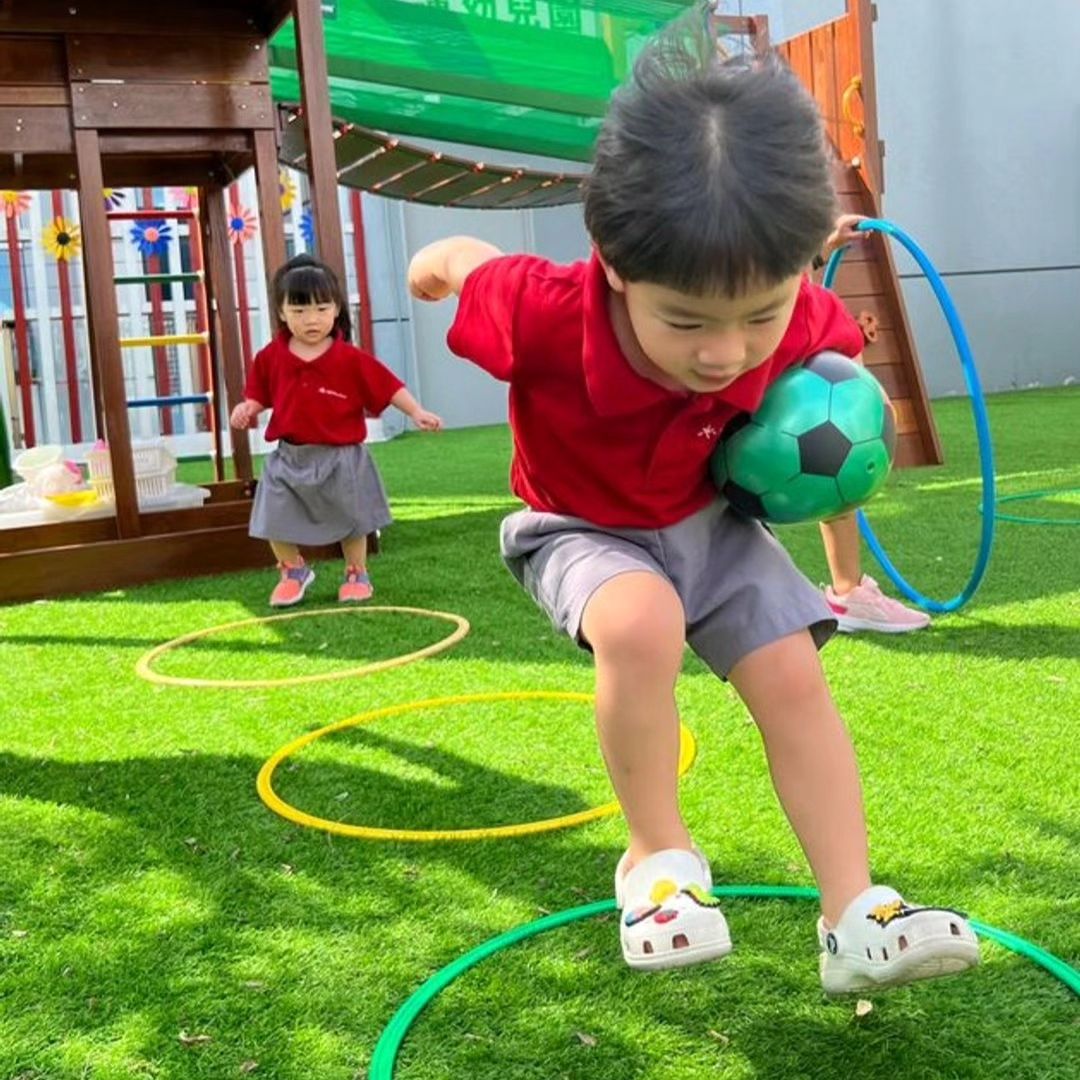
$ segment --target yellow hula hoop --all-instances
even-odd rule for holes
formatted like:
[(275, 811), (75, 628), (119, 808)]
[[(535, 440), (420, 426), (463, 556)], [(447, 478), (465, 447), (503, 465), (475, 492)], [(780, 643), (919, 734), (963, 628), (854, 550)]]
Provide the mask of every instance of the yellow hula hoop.
[[(519, 691), (447, 696), (387, 707), (363, 713), (305, 734), (278, 750), (260, 769), (256, 784), (258, 795), (269, 809), (295, 824), (318, 829), (337, 835), (369, 840), (422, 842), (457, 841), (520, 837), (580, 825), (618, 814), (621, 808), (616, 801), (575, 813), (533, 822), (489, 827), (440, 830), (424, 830), (381, 828), (337, 822), (306, 813), (281, 799), (272, 787), (273, 774), (281, 763), (305, 747), (326, 735), (381, 718), (421, 709), (485, 701), (528, 700), (539, 699), (590, 702), (594, 700), (593, 694), (552, 691)], [(688, 728), (680, 723), (680, 744), (678, 774), (682, 778), (692, 765), (696, 755), (696, 741)]]
[[(404, 665), (449, 649), (468, 634), (471, 626), (466, 619), (455, 614), (432, 610), (400, 606), (372, 606), (368, 607), (320, 609), (248, 619), (206, 628), (175, 638), (150, 650), (136, 662), (135, 673), (153, 684), (192, 687), (217, 688), (270, 688), (331, 681), (362, 676)], [(439, 641), (407, 654), (343, 670), (275, 679), (215, 679), (164, 675), (153, 670), (152, 665), (162, 654), (210, 635), (252, 625), (325, 615), (359, 615), (384, 612), (406, 613), (445, 620), (455, 625), (455, 630)]]

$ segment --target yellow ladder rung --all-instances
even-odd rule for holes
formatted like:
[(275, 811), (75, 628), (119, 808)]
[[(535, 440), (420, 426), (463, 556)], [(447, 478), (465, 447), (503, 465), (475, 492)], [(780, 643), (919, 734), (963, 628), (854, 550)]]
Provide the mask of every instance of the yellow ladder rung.
[(204, 345), (208, 343), (208, 333), (194, 333), (192, 334), (179, 334), (124, 338), (120, 339), (119, 344), (121, 348), (152, 347), (176, 345)]

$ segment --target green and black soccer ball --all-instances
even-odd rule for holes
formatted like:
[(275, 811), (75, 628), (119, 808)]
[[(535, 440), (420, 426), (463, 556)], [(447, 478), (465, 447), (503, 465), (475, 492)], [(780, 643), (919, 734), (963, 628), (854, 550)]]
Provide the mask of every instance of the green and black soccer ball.
[(866, 502), (884, 484), (892, 464), (896, 440), (894, 412), (879, 382), (868, 370), (836, 352), (824, 352), (785, 372), (770, 386), (757, 412), (734, 419), (727, 427), (709, 462), (712, 476), (720, 492), (738, 512), (778, 524), (823, 520), (844, 514)]

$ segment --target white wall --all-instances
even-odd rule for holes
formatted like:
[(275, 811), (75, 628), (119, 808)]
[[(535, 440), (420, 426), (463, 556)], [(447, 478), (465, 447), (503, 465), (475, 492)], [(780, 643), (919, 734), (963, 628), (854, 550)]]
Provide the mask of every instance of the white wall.
[[(1020, 10), (1011, 0), (879, 0), (875, 36), (880, 133), (886, 144), (884, 210), (920, 242), (944, 276), (967, 328), (985, 387), (995, 390), (1060, 383), (1080, 377), (1080, 97), (1075, 57), (1080, 49), (1080, 5), (1074, 0), (1045, 0)], [(918, 346), (933, 395), (964, 391), (959, 366), (935, 300), (907, 256), (900, 254), (899, 265)]]

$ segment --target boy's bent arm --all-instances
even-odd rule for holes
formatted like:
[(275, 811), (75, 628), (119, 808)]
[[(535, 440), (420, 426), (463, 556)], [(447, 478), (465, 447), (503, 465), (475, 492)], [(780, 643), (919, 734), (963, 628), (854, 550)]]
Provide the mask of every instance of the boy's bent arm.
[(442, 300), (451, 294), (460, 295), (469, 274), (479, 266), (503, 254), (501, 250), (492, 244), (474, 237), (455, 236), (429, 244), (414, 255), (408, 268), (408, 284), (411, 294), (418, 299), (429, 301)]

